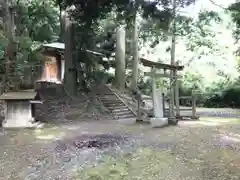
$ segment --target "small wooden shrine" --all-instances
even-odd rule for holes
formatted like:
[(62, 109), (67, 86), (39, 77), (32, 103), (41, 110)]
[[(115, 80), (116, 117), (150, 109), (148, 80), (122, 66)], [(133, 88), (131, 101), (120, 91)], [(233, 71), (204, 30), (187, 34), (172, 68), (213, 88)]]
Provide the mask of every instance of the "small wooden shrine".
[(5, 105), (5, 109), (4, 120), (2, 124), (3, 127), (7, 128), (28, 127), (35, 127), (36, 123), (35, 122), (35, 105), (42, 102), (38, 93), (33, 90), (22, 90), (24, 91), (12, 92), (7, 92), (3, 93), (0, 97), (0, 100), (3, 100)]
[(63, 56), (65, 45), (62, 43), (52, 43), (48, 44), (44, 44), (42, 47), (43, 63), (42, 72), (40, 76), (37, 81), (38, 82), (48, 82), (60, 84), (63, 82), (64, 75), (65, 63)]

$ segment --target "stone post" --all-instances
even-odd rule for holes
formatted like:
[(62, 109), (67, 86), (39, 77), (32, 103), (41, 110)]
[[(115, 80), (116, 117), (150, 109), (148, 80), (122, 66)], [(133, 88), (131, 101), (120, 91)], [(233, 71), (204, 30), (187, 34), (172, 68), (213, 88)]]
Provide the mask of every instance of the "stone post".
[(196, 96), (193, 92), (192, 97), (192, 119), (198, 119), (196, 115)]
[(116, 45), (116, 62), (115, 77), (115, 81), (116, 85), (120, 90), (124, 90), (125, 88), (125, 79), (126, 81), (125, 74), (125, 70), (126, 72), (125, 65), (125, 37), (126, 35), (124, 27), (122, 26), (117, 30)]
[(155, 117), (159, 116), (158, 111), (159, 108), (158, 105), (157, 95), (156, 92), (157, 94), (156, 89), (157, 91), (156, 86), (156, 79), (155, 75), (156, 71), (155, 67), (153, 68), (152, 69), (152, 95), (153, 107), (153, 111), (154, 117)]
[(176, 113), (176, 117), (179, 118), (180, 116), (180, 110), (179, 95), (179, 90), (180, 82), (177, 78), (176, 80), (175, 85), (175, 99)]
[(157, 110), (156, 108), (157, 113), (156, 113), (155, 117), (159, 118), (163, 118), (164, 117), (163, 106), (163, 101), (162, 90), (161, 89), (157, 89), (156, 92), (156, 96), (157, 106)]
[(156, 71), (154, 67), (152, 70), (152, 90), (153, 106), (154, 118), (151, 118), (150, 122), (151, 122), (152, 127), (162, 127), (168, 124), (168, 119), (166, 118), (164, 118), (163, 105), (163, 101), (162, 90), (160, 89), (157, 90), (156, 85)]

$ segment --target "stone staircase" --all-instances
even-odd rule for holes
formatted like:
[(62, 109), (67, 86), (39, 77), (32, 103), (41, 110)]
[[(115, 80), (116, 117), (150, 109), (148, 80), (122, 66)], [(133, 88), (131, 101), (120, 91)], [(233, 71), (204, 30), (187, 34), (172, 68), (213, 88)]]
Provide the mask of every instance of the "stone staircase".
[(112, 114), (115, 120), (116, 119), (131, 119), (136, 118), (136, 116), (134, 112), (130, 109), (129, 108), (119, 96), (108, 87), (108, 85), (103, 85), (105, 86), (98, 87), (97, 96), (97, 97), (103, 104)]

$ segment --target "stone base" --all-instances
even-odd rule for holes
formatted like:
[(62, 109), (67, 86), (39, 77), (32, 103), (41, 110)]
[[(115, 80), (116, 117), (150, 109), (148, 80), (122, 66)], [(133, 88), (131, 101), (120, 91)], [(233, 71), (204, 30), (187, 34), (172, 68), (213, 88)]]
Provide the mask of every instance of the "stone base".
[(191, 116), (191, 119), (194, 120), (199, 120), (200, 117), (198, 116)]
[(179, 120), (177, 119), (179, 118), (173, 117), (174, 118), (169, 117), (168, 120), (168, 124), (171, 125), (177, 125)]
[(179, 120), (199, 120), (200, 117), (198, 116), (177, 116), (175, 117)]
[(143, 119), (138, 119), (137, 117), (136, 122), (143, 122)]
[(163, 118), (165, 117), (161, 118), (152, 118), (151, 117), (150, 122), (152, 126), (152, 127), (156, 128), (163, 127), (167, 125), (168, 125), (168, 118)]
[(150, 123), (150, 119), (148, 118), (144, 118), (140, 119), (136, 119), (136, 123), (145, 124), (149, 124)]
[(30, 122), (27, 124), (17, 124), (13, 123), (3, 122), (2, 125), (3, 128), (41, 128), (45, 125), (43, 123), (39, 122)]

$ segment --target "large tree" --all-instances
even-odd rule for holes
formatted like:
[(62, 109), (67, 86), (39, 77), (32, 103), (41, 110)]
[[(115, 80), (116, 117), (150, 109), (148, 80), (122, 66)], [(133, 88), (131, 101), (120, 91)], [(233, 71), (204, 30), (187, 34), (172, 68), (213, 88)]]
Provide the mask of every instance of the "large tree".
[[(171, 1), (161, 0), (148, 1), (142, 0), (135, 1), (129, 0), (100, 0), (102, 1), (90, 0), (86, 1), (64, 0), (65, 6), (74, 6), (75, 8), (71, 13), (74, 23), (74, 35), (75, 43), (74, 52), (76, 52), (75, 57), (78, 61), (77, 63), (82, 62), (86, 63), (78, 67), (84, 68), (85, 66), (90, 67), (94, 64), (94, 59), (87, 54), (84, 50), (89, 49), (95, 49), (98, 39), (99, 26), (100, 20), (105, 19), (111, 12), (115, 11), (117, 15), (116, 18), (122, 20), (120, 21), (126, 24), (130, 22), (135, 22), (135, 18), (136, 13), (137, 13), (147, 20), (150, 19), (154, 19), (159, 21), (159, 23), (162, 23), (162, 27), (168, 27), (171, 21), (172, 15)], [(183, 7), (195, 1), (196, 0), (177, 0), (178, 7)], [(136, 68), (138, 69), (138, 58), (135, 54), (135, 61), (133, 71), (133, 79), (137, 80), (136, 79), (138, 75)], [(136, 31), (132, 31), (135, 38), (135, 42), (137, 37)], [(136, 43), (135, 44), (135, 53), (138, 47)], [(134, 89), (135, 87), (136, 81), (133, 85)], [(85, 68), (86, 69), (92, 69), (90, 68)]]

